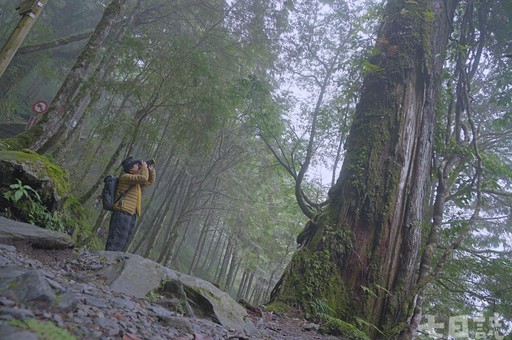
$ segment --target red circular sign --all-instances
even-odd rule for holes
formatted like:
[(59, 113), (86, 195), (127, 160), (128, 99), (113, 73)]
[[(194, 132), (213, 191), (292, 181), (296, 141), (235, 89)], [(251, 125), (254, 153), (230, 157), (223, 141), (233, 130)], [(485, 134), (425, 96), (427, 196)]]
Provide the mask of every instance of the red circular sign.
[(48, 108), (48, 104), (46, 101), (42, 100), (38, 100), (33, 104), (32, 109), (36, 114), (42, 114), (46, 112)]

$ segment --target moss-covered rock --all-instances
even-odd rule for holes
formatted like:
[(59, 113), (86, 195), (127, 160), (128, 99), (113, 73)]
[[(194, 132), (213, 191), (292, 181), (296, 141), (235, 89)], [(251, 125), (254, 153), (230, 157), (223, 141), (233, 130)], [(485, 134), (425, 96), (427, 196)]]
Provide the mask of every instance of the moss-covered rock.
[(0, 150), (0, 208), (2, 213), (11, 206), (10, 202), (4, 198), (4, 193), (12, 190), (10, 186), (17, 183), (18, 181), (36, 191), (41, 199), (41, 204), (51, 213), (55, 212), (61, 205), (64, 199), (70, 191), (68, 175), (64, 169), (50, 159), (29, 150), (17, 151), (10, 151)]
[(0, 142), (0, 149), (5, 150), (21, 150), (29, 147), (43, 132), (42, 126), (36, 124), (36, 125), (20, 134), (6, 139), (2, 139)]

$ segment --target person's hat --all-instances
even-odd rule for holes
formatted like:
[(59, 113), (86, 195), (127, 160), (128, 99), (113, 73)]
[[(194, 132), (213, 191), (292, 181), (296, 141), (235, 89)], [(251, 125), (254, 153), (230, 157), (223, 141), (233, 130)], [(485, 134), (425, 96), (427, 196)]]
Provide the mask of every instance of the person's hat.
[(124, 172), (128, 172), (132, 167), (135, 164), (140, 163), (140, 160), (137, 160), (135, 159), (131, 156), (128, 157), (122, 161), (121, 165), (122, 165)]

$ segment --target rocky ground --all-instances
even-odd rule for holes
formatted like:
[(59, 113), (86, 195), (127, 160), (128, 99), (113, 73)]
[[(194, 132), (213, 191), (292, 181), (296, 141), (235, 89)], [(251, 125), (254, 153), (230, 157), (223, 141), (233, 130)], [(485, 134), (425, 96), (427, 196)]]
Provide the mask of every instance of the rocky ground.
[[(112, 291), (95, 272), (102, 264), (97, 262), (97, 257), (83, 250), (46, 250), (34, 248), (25, 241), (13, 241), (0, 240), (0, 269), (13, 268), (26, 269), (36, 277), (49, 283), (57, 298), (57, 303), (50, 304), (42, 302), (26, 304), (18, 302), (7, 294), (0, 295), (0, 338), (5, 340), (58, 339), (119, 339), (127, 340), (148, 339), (197, 339), (335, 339), (335, 337), (321, 335), (316, 332), (317, 326), (300, 317), (280, 316), (271, 313), (251, 314), (251, 318), (258, 331), (254, 334), (245, 334), (225, 328), (218, 324), (206, 319), (185, 317), (166, 308), (165, 300), (153, 299), (139, 299)], [(0, 282), (9, 274), (4, 270), (0, 277)]]

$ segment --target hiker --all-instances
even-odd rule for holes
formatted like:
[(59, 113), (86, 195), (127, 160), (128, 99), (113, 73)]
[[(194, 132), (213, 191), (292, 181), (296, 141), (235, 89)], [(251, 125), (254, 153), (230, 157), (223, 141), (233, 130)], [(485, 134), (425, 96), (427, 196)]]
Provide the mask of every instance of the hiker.
[(105, 249), (108, 251), (125, 251), (129, 239), (134, 229), (136, 221), (136, 217), (140, 216), (141, 210), (142, 192), (141, 187), (149, 185), (154, 183), (156, 173), (153, 161), (148, 165), (146, 161), (137, 160), (130, 156), (122, 161), (123, 172), (119, 178), (119, 182), (115, 197), (116, 201), (110, 221), (108, 236)]

